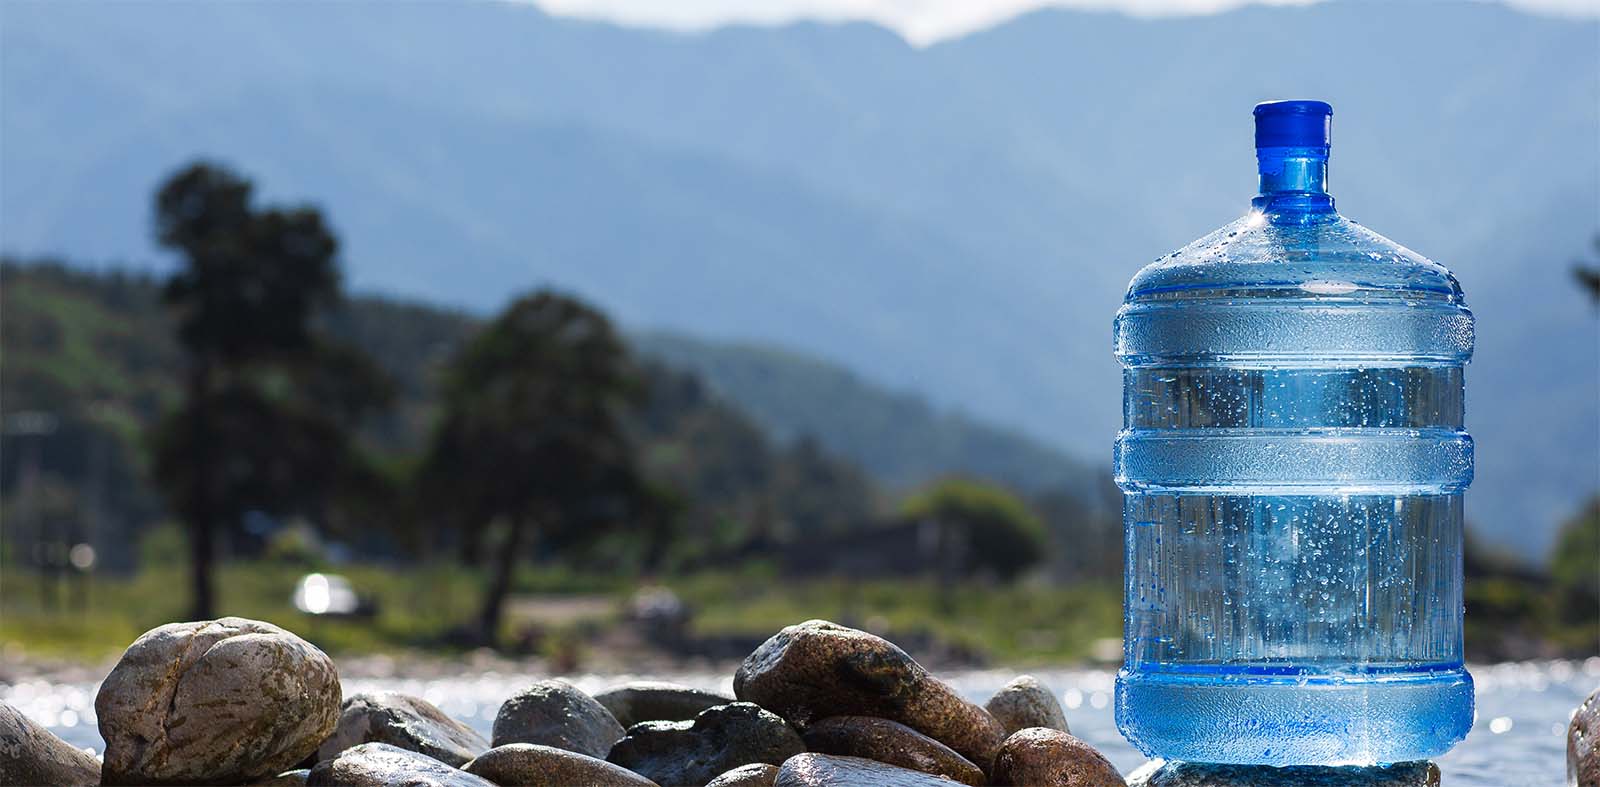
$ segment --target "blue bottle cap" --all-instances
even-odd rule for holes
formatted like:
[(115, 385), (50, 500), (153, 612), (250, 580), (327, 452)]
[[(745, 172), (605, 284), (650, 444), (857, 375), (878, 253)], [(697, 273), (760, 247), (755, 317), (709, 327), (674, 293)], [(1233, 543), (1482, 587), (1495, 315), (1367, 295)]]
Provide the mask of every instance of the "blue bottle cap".
[(1257, 148), (1280, 147), (1328, 147), (1331, 143), (1331, 123), (1332, 107), (1328, 103), (1314, 100), (1281, 100), (1260, 103), (1254, 108), (1255, 126), (1255, 144)]

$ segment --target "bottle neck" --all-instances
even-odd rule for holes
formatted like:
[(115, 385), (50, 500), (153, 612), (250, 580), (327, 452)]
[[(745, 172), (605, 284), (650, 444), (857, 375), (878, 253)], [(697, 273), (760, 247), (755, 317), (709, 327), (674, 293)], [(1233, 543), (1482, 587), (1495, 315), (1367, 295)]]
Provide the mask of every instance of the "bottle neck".
[(1257, 147), (1258, 168), (1260, 175), (1259, 195), (1252, 200), (1253, 207), (1270, 216), (1312, 216), (1334, 213), (1334, 200), (1327, 192), (1328, 147)]

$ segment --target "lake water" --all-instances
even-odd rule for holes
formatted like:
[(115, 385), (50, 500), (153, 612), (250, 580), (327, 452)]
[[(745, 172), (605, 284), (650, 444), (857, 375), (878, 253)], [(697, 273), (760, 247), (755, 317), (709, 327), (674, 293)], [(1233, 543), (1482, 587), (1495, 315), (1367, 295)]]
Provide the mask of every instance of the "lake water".
[[(1477, 721), (1468, 739), (1440, 760), (1446, 787), (1561, 787), (1565, 771), (1565, 728), (1575, 707), (1600, 684), (1600, 656), (1580, 662), (1568, 661), (1482, 665), (1471, 668), (1477, 683)], [(422, 680), (356, 678), (344, 681), (344, 693), (379, 690), (396, 690), (424, 697), (487, 735), (500, 703), (518, 688), (544, 675), (485, 672)], [(1102, 750), (1126, 775), (1146, 759), (1122, 740), (1113, 723), (1111, 706), (1113, 674), (1107, 670), (1032, 670), (1061, 695), (1073, 732)], [(103, 744), (96, 727), (93, 706), (97, 684), (25, 681), (12, 685), (0, 684), (0, 697), (73, 744), (99, 752)], [(731, 675), (699, 673), (663, 675), (566, 676), (588, 692), (631, 679), (666, 679), (701, 688), (731, 691)], [(966, 696), (981, 702), (1015, 675), (1007, 671), (970, 671), (940, 674)]]

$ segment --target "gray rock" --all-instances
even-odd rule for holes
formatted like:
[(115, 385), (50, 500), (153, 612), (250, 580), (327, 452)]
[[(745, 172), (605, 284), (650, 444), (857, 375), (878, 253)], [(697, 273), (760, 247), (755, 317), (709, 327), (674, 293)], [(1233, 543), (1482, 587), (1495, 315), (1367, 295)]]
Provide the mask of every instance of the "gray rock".
[(529, 743), (559, 748), (604, 759), (614, 743), (623, 737), (625, 731), (612, 715), (593, 698), (566, 682), (559, 680), (544, 680), (536, 683), (508, 699), (498, 711), (492, 729), (492, 744), (496, 747), (511, 743)]
[(734, 679), (735, 696), (776, 712), (802, 730), (814, 721), (833, 716), (873, 716), (900, 722), (943, 743), (982, 768), (987, 768), (1004, 736), (1004, 728), (985, 709), (965, 700), (892, 643), (874, 635), (821, 620), (813, 620), (783, 629), (752, 652), (739, 667)]
[(495, 747), (465, 765), (463, 770), (489, 780), (502, 787), (656, 787), (655, 783), (640, 775), (607, 761), (555, 747), (519, 743)]
[(692, 722), (645, 721), (635, 725), (612, 748), (607, 759), (664, 785), (701, 785), (734, 767), (754, 763), (781, 764), (785, 759), (806, 750), (801, 738), (782, 718), (751, 703), (737, 702), (701, 711)]
[(106, 784), (240, 783), (271, 776), (295, 767), (333, 731), (339, 715), (340, 687), (334, 663), (312, 644), (272, 624), (239, 618), (220, 620), (167, 624), (141, 635), (127, 650), (101, 686), (95, 704), (99, 729), (106, 745), (102, 778)]
[(1598, 688), (1578, 707), (1567, 729), (1567, 787), (1600, 787), (1600, 739), (1600, 692)]
[(1440, 772), (1434, 763), (1423, 761), (1368, 767), (1348, 766), (1340, 767), (1298, 766), (1284, 767), (1167, 762), (1156, 758), (1135, 771), (1127, 779), (1127, 787), (1279, 787), (1292, 784), (1298, 787), (1440, 787)]
[(752, 763), (727, 771), (708, 782), (705, 787), (773, 787), (780, 770), (779, 766), (766, 763)]
[(310, 771), (306, 784), (310, 787), (462, 787), (496, 787), (493, 783), (483, 778), (452, 767), (425, 755), (388, 744), (375, 742), (357, 745), (341, 752), (336, 758), (323, 761)]
[(1029, 728), (1013, 734), (1006, 739), (996, 756), (991, 774), (992, 784), (1034, 787), (1124, 787), (1124, 781), (1114, 766), (1092, 746), (1065, 732), (1043, 728)]
[(490, 745), (480, 734), (458, 721), (449, 717), (428, 701), (396, 692), (359, 693), (346, 699), (333, 735), (321, 744), (317, 753), (319, 761), (333, 758), (346, 749), (366, 742), (381, 742), (424, 754), (447, 764), (458, 767), (487, 750)]
[(99, 784), (101, 777), (100, 763), (94, 757), (62, 740), (9, 704), (0, 702), (0, 786), (49, 785), (62, 787)]
[(1031, 675), (1023, 675), (1006, 684), (984, 706), (1003, 726), (1008, 736), (1022, 729), (1037, 727), (1071, 732), (1062, 708), (1053, 692)]
[(608, 710), (625, 729), (641, 721), (660, 720), (675, 721), (692, 720), (700, 712), (708, 708), (733, 702), (734, 697), (666, 682), (638, 681), (609, 688), (594, 695), (595, 699)]
[(857, 787), (871, 784), (875, 787), (951, 787), (952, 782), (944, 778), (864, 758), (813, 753), (804, 753), (789, 759), (783, 764), (775, 781), (775, 787)]
[(299, 769), (285, 772), (270, 778), (254, 782), (251, 787), (304, 787), (307, 783), (310, 773), (309, 769)]
[(945, 777), (969, 785), (983, 785), (986, 781), (983, 772), (975, 765), (943, 744), (904, 725), (885, 719), (857, 716), (844, 716), (824, 719), (809, 726), (803, 736), (808, 751), (820, 753), (861, 757)]

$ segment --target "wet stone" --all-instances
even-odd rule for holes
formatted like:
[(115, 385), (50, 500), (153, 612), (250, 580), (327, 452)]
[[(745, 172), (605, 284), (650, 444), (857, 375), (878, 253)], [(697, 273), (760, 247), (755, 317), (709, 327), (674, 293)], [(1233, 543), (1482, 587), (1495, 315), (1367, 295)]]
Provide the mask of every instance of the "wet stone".
[(1063, 710), (1055, 694), (1031, 675), (1023, 675), (1006, 684), (984, 706), (1003, 726), (1008, 736), (1022, 729), (1037, 727), (1071, 732)]
[(559, 748), (604, 759), (614, 743), (624, 736), (624, 730), (608, 710), (590, 696), (565, 681), (546, 680), (535, 683), (507, 700), (498, 711), (492, 729), (492, 744), (496, 747), (511, 743), (529, 743)]
[(736, 702), (702, 711), (693, 722), (645, 721), (628, 728), (627, 735), (613, 746), (607, 759), (664, 785), (702, 785), (731, 768), (753, 763), (781, 764), (786, 759), (806, 750), (799, 735), (779, 716), (748, 702)]
[(897, 646), (875, 635), (821, 620), (813, 620), (783, 629), (752, 652), (739, 667), (734, 680), (735, 696), (778, 713), (801, 730), (818, 720), (832, 716), (873, 716), (900, 722), (948, 746), (983, 769), (987, 767), (1005, 734), (1002, 726), (988, 711), (960, 697), (951, 687), (935, 678)]
[(91, 755), (69, 744), (22, 714), (19, 710), (6, 703), (0, 702), (0, 785), (95, 785), (100, 783), (101, 775), (100, 763)]
[(941, 777), (864, 758), (813, 753), (804, 753), (791, 758), (783, 764), (774, 783), (776, 787), (857, 787), (863, 785), (878, 787), (950, 787), (954, 783)]
[(595, 694), (594, 698), (609, 711), (624, 729), (642, 721), (658, 720), (675, 721), (692, 720), (700, 712), (708, 708), (733, 702), (736, 698), (719, 693), (704, 691), (668, 682), (638, 681), (612, 687)]
[(251, 787), (304, 787), (307, 783), (310, 771), (309, 769), (299, 769), (285, 772), (273, 777), (253, 782)]
[(494, 747), (462, 767), (464, 771), (484, 778), (502, 787), (656, 787), (655, 782), (607, 761), (555, 747), (518, 743)]
[(346, 699), (333, 735), (319, 746), (318, 761), (334, 758), (341, 751), (362, 743), (381, 742), (424, 754), (447, 764), (458, 767), (490, 748), (487, 740), (466, 725), (446, 715), (434, 705), (426, 700), (396, 692), (360, 693)]
[(1440, 773), (1435, 763), (1422, 761), (1367, 767), (1352, 766), (1336, 767), (1302, 766), (1279, 767), (1252, 765), (1221, 765), (1163, 761), (1158, 758), (1137, 769), (1127, 779), (1127, 787), (1280, 787), (1293, 784), (1297, 787), (1440, 787)]
[(773, 787), (780, 770), (779, 766), (766, 763), (752, 763), (727, 771), (708, 782), (705, 787)]
[(811, 725), (803, 735), (807, 749), (812, 752), (860, 757), (948, 778), (969, 785), (982, 785), (986, 781), (981, 769), (943, 744), (898, 722), (872, 717), (844, 716), (824, 719)]
[(335, 665), (324, 653), (296, 635), (267, 623), (239, 618), (168, 624), (145, 633), (131, 645), (103, 683), (95, 701), (99, 730), (106, 744), (102, 779), (108, 784), (136, 783), (147, 784), (182, 783), (237, 784), (275, 775), (298, 766), (336, 728), (341, 694)]
[(1092, 746), (1063, 731), (1041, 728), (1029, 728), (1017, 732), (1006, 739), (996, 756), (991, 774), (992, 784), (1034, 787), (1124, 787), (1124, 781), (1114, 766)]
[(365, 743), (346, 749), (333, 759), (323, 761), (310, 771), (307, 783), (308, 787), (447, 787), (496, 787), (492, 782), (453, 767), (422, 754), (383, 743)]
[(1600, 733), (1600, 688), (1587, 697), (1577, 709), (1567, 728), (1567, 787), (1600, 787), (1600, 744), (1596, 741)]

